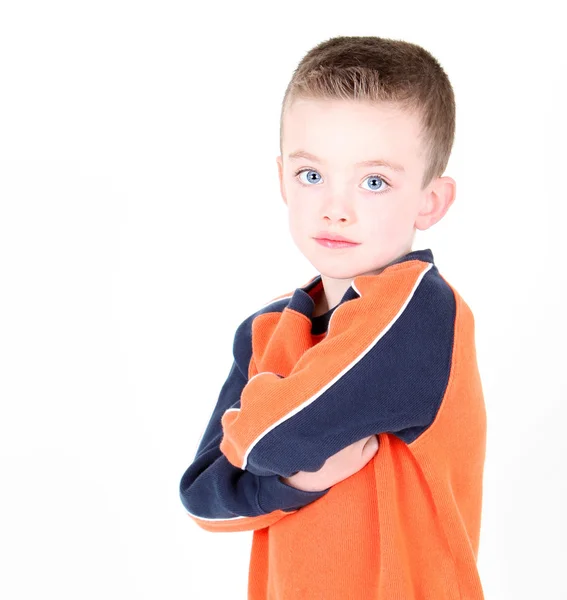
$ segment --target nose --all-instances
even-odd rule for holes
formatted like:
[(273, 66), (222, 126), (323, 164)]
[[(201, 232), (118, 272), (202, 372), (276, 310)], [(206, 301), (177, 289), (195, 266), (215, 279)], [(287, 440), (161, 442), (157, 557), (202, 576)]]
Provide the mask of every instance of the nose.
[(345, 194), (335, 194), (327, 197), (322, 209), (324, 219), (327, 220), (341, 222), (351, 220), (352, 216), (352, 209), (350, 201)]

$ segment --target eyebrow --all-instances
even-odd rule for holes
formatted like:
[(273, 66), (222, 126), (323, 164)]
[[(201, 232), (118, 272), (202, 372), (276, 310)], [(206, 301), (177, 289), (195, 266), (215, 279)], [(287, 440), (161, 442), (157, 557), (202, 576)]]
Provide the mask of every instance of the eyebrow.
[[(404, 173), (405, 171), (404, 167), (398, 164), (388, 161), (380, 159), (375, 160), (367, 160), (356, 163), (355, 166), (375, 166), (386, 167), (397, 172)], [(302, 158), (321, 163), (325, 161), (322, 161), (314, 155), (301, 150), (288, 154), (290, 160)]]

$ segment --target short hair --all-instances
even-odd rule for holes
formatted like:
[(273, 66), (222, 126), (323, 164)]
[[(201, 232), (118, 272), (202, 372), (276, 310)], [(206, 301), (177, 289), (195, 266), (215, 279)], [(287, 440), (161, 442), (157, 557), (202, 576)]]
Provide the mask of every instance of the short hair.
[(453, 88), (440, 63), (427, 51), (419, 45), (404, 41), (370, 36), (338, 36), (323, 41), (307, 52), (296, 68), (285, 92), (280, 117), (280, 154), (282, 150), (284, 115), (296, 99), (334, 99), (366, 101), (372, 103), (388, 103), (418, 116), (420, 125), (420, 149), (425, 155), (425, 168), (422, 180), (422, 190), (435, 178), (442, 175), (448, 163), (455, 136), (455, 102)]

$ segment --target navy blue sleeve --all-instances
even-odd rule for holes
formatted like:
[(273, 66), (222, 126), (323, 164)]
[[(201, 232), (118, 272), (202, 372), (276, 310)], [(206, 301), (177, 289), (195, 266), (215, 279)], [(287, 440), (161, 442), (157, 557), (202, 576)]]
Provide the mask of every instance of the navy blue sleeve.
[(199, 444), (193, 461), (182, 476), (180, 484), (180, 498), (187, 512), (202, 528), (211, 531), (243, 531), (264, 528), (304, 506), (313, 502), (327, 493), (329, 489), (318, 492), (305, 492), (283, 483), (278, 475), (260, 476), (232, 465), (219, 449), (222, 436), (221, 418), (227, 409), (239, 405), (241, 393), (248, 380), (246, 375), (252, 352), (250, 332), (252, 319), (248, 318), (236, 331), (233, 347), (234, 360), (211, 417)]

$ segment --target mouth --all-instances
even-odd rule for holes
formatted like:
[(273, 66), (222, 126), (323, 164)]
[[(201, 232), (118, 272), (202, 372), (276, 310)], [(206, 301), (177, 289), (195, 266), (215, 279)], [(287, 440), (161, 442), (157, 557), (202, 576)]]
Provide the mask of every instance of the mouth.
[(360, 244), (353, 242), (343, 240), (336, 240), (325, 238), (314, 238), (316, 242), (328, 248), (350, 248), (355, 247)]
[(317, 241), (323, 240), (326, 241), (339, 242), (343, 242), (351, 244), (357, 244), (359, 243), (340, 234), (329, 231), (321, 230), (323, 231), (319, 231), (317, 235), (313, 236)]

